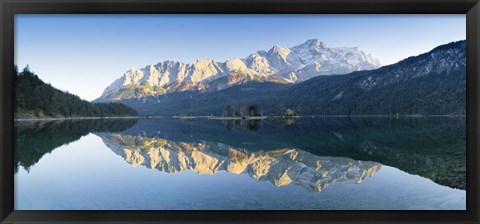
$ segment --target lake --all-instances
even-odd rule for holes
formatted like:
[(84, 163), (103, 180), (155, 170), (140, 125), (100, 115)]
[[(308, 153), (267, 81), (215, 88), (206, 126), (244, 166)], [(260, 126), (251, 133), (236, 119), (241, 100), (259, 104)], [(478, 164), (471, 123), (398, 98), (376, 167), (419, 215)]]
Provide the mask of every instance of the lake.
[(28, 120), (15, 122), (15, 174), (14, 207), (18, 210), (291, 210), (466, 210), (466, 117), (316, 117), (312, 118), (281, 118), (257, 120), (228, 120), (160, 118), (144, 119), (100, 119), (33, 122)]

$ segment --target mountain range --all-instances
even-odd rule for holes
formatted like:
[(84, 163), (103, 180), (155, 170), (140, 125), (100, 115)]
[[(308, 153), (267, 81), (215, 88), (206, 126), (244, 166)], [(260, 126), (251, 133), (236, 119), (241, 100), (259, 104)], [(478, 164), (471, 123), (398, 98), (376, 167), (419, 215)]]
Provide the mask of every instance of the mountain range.
[[(297, 111), (301, 115), (464, 115), (466, 102), (466, 41), (458, 41), (439, 46), (428, 52), (417, 56), (410, 57), (392, 65), (384, 66), (377, 69), (357, 71), (341, 75), (319, 75), (301, 82), (298, 80), (304, 80), (308, 76), (303, 76), (295, 82), (288, 82), (284, 83), (264, 81), (248, 82), (213, 91), (199, 90), (180, 91), (145, 97), (136, 97), (119, 100), (137, 110), (141, 115), (223, 115), (226, 107), (231, 106), (237, 110), (241, 110), (251, 105), (258, 105), (264, 115), (281, 115), (280, 111), (286, 108), (290, 108)], [(303, 46), (310, 46), (307, 41)]]
[(343, 74), (349, 73), (354, 71), (375, 69), (380, 66), (379, 60), (355, 47), (330, 47), (317, 39), (311, 39), (299, 45), (289, 48), (281, 46), (275, 46), (267, 51), (258, 51), (245, 58), (228, 60), (224, 62), (218, 62), (211, 59), (197, 60), (192, 63), (185, 63), (177, 61), (166, 61), (146, 66), (140, 69), (134, 67), (124, 73), (122, 77), (116, 80), (105, 89), (101, 97), (95, 101), (99, 102), (123, 100), (128, 99), (162, 95), (167, 93), (187, 91), (212, 91), (221, 90), (233, 86), (250, 82), (267, 82), (287, 84), (292, 83), (298, 83), (320, 75)]

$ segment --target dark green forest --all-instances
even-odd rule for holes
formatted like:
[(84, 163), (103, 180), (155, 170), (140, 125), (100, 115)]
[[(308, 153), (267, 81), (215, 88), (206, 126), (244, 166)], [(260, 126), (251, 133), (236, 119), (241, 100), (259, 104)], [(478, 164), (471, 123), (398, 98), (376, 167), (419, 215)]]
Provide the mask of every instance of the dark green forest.
[(41, 80), (36, 74), (31, 71), (27, 65), (21, 73), (15, 65), (15, 114), (16, 118), (41, 118), (50, 117), (54, 118), (63, 117), (111, 117), (136, 116), (137, 112), (129, 106), (119, 103), (92, 103), (82, 99), (73, 94), (59, 90)]

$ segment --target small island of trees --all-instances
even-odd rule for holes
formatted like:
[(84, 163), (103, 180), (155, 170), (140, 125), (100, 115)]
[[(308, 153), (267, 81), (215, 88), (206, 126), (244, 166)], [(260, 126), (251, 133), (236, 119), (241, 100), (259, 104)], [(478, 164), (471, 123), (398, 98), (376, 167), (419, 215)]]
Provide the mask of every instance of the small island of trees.
[(255, 104), (251, 104), (246, 107), (241, 107), (237, 109), (230, 105), (227, 106), (223, 115), (223, 117), (237, 118), (254, 117), (260, 117), (263, 115), (259, 106)]
[[(256, 118), (265, 116), (262, 113), (261, 107), (256, 104), (250, 104), (249, 106), (236, 108), (231, 105), (227, 105), (225, 109), (225, 111), (222, 116), (225, 118)], [(271, 114), (271, 116), (290, 117), (296, 117), (300, 115), (299, 111), (295, 109), (291, 108), (281, 108), (277, 114)]]

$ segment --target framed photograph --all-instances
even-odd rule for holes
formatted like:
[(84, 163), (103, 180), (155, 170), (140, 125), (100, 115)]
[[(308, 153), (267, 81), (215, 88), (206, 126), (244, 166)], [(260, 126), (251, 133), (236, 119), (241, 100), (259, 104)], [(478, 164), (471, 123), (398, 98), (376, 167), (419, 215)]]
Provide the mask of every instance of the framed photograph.
[(0, 156), (1, 160), (0, 223), (372, 223), (479, 223), (478, 193), (479, 133), (479, 25), (480, 5), (477, 0), (413, 1), (340, 1), (326, 0), (298, 1), (170, 0), (130, 1), (2, 0), (0, 4), (1, 18)]

